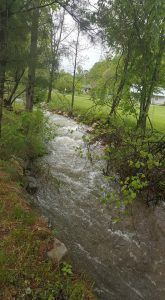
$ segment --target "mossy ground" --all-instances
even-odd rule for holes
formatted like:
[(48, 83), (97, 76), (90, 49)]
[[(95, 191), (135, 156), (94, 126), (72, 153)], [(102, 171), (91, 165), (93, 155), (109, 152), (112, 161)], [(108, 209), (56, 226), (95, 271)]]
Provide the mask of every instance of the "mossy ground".
[(0, 167), (0, 254), (0, 300), (26, 299), (65, 300), (69, 299), (72, 300), (90, 300), (94, 299), (90, 290), (90, 286), (86, 282), (81, 276), (76, 275), (69, 271), (68, 274), (62, 264), (58, 266), (52, 263), (47, 256), (47, 251), (51, 249), (54, 236), (54, 231), (49, 230), (46, 223), (43, 218), (39, 216), (38, 212), (31, 208), (24, 198), (22, 191), (18, 183)]

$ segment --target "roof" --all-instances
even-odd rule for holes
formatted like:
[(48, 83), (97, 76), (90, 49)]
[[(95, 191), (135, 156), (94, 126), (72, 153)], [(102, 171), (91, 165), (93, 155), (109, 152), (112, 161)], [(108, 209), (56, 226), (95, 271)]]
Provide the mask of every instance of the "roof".
[(153, 93), (153, 96), (158, 96), (165, 97), (165, 89), (159, 89), (158, 91)]
[(91, 88), (93, 87), (89, 84), (85, 84), (87, 85), (83, 85), (82, 88)]
[[(165, 89), (159, 88), (158, 87), (157, 92), (156, 90), (153, 94), (153, 96), (165, 97)], [(140, 92), (140, 88), (139, 88), (136, 86), (132, 86), (130, 89), (131, 92), (134, 93), (139, 93)]]

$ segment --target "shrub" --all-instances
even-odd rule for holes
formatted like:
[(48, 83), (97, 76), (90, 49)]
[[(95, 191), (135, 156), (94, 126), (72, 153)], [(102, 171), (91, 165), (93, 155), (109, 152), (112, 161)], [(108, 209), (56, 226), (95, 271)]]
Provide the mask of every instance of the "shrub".
[(22, 112), (18, 114), (11, 112), (5, 112), (2, 129), (2, 137), (0, 140), (0, 159), (8, 159), (14, 155), (20, 157), (24, 159), (29, 158), (34, 158), (40, 156), (44, 154), (46, 150), (46, 145), (49, 139), (52, 137), (53, 131), (47, 119), (40, 110), (37, 110), (32, 113)]
[(148, 132), (144, 138), (139, 132), (132, 131), (127, 128), (119, 127), (111, 124), (111, 128), (108, 124), (106, 128), (97, 128), (96, 135), (100, 135), (106, 142), (105, 153), (104, 157), (107, 161), (107, 168), (105, 171), (105, 175), (109, 178), (110, 182), (113, 180), (112, 171), (118, 174), (120, 179), (119, 180), (121, 188), (121, 197), (123, 201), (114, 193), (109, 193), (103, 201), (112, 203), (117, 203), (118, 207), (121, 203), (126, 206), (132, 203), (136, 199), (141, 198), (148, 204), (156, 204), (161, 201), (165, 201), (165, 141), (163, 135), (157, 132), (152, 133)]
[(48, 103), (48, 108), (53, 111), (53, 110), (70, 111), (70, 106), (71, 106), (70, 102), (66, 97), (66, 96), (62, 94), (57, 91), (56, 91), (53, 96), (52, 102)]
[(45, 88), (37, 87), (35, 88), (34, 97), (34, 103), (38, 103), (43, 102), (46, 100), (47, 94), (47, 90)]

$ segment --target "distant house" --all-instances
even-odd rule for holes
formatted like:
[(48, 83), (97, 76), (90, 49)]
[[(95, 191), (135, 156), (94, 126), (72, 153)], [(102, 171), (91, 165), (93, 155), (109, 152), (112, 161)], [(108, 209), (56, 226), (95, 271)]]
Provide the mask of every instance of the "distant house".
[(151, 104), (156, 105), (165, 105), (165, 89), (160, 89), (159, 92), (154, 92), (151, 100)]
[[(158, 91), (153, 93), (151, 100), (151, 104), (156, 105), (165, 105), (165, 89), (160, 89), (162, 88), (158, 89)], [(130, 90), (132, 94), (138, 94), (139, 92), (138, 88), (136, 86), (132, 86)]]
[(86, 84), (88, 85), (83, 85), (82, 88), (82, 92), (85, 93), (89, 93), (91, 91), (92, 87), (90, 84)]

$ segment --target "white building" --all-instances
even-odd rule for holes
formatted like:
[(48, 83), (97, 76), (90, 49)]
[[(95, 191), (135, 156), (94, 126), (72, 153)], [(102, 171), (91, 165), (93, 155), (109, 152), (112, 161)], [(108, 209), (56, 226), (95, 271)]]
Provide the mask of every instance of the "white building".
[[(151, 99), (151, 104), (156, 105), (165, 105), (165, 89), (160, 89), (162, 88), (158, 89), (158, 91), (153, 93), (153, 95)], [(138, 94), (139, 92), (138, 88), (136, 86), (132, 86), (130, 90), (133, 94)]]
[(158, 105), (165, 105), (165, 89), (161, 89), (157, 92), (154, 92), (151, 100), (151, 104)]

